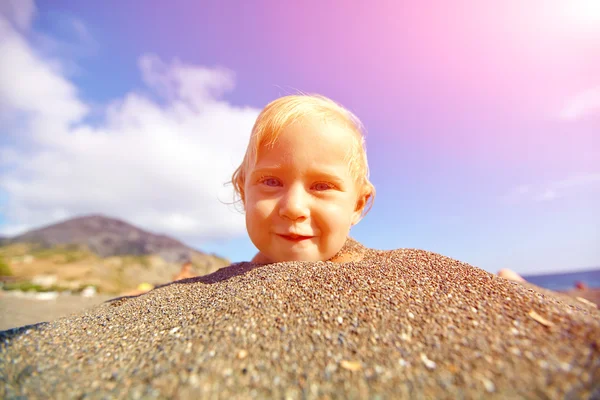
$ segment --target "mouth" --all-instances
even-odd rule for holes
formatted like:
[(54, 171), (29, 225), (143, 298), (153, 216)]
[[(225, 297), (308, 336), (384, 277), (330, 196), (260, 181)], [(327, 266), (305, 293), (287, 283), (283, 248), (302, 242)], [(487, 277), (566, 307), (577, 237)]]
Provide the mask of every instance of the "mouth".
[(309, 240), (313, 238), (313, 236), (308, 236), (293, 234), (278, 234), (278, 236), (288, 241), (293, 242), (301, 242), (307, 240)]

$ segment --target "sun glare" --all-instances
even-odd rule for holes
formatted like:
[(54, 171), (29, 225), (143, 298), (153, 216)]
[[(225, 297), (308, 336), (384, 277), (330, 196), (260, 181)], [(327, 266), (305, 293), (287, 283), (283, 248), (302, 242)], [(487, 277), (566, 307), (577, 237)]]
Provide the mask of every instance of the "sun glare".
[(568, 0), (561, 2), (564, 15), (568, 18), (569, 22), (580, 25), (587, 28), (595, 28), (600, 30), (600, 0)]

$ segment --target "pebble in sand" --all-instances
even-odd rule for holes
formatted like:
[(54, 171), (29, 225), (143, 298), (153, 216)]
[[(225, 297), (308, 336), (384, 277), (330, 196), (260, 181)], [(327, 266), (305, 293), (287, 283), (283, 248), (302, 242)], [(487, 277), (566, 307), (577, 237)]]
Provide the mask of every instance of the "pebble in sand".
[(225, 398), (393, 399), (402, 398), (600, 398), (600, 313), (594, 306), (568, 300), (509, 281), (450, 258), (420, 250), (375, 251), (349, 240), (339, 262), (294, 262), (263, 265), (244, 263), (233, 265), (206, 276), (175, 282), (140, 296), (113, 300), (86, 312), (48, 323), (0, 332), (0, 398)]

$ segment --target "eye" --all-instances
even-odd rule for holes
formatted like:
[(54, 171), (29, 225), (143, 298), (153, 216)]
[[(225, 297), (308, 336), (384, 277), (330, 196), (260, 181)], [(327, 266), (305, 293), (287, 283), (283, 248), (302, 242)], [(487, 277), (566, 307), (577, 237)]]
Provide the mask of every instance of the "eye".
[(313, 185), (313, 189), (317, 191), (324, 191), (329, 190), (334, 188), (335, 187), (331, 184), (326, 182), (318, 182)]
[(263, 177), (260, 182), (265, 185), (271, 187), (281, 186), (280, 185), (280, 183), (278, 179), (270, 177)]

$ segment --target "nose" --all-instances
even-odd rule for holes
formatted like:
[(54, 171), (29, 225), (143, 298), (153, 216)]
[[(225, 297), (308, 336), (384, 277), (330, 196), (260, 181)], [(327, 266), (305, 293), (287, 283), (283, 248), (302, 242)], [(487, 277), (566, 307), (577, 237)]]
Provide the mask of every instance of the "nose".
[(303, 220), (307, 218), (309, 214), (309, 194), (304, 189), (302, 185), (292, 185), (281, 199), (280, 201), (279, 214), (282, 217), (292, 220), (292, 221)]

